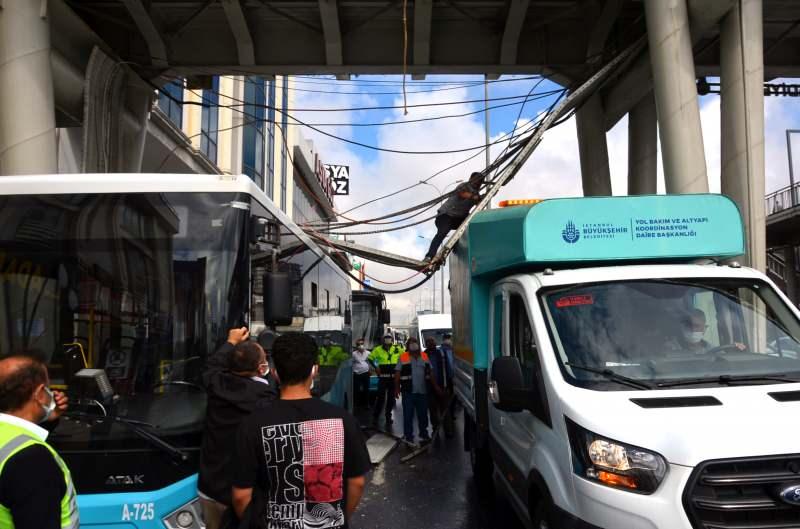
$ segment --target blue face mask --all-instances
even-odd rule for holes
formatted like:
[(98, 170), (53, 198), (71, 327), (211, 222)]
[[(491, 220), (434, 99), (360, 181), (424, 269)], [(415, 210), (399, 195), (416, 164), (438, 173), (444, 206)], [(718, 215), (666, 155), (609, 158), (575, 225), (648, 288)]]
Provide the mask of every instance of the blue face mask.
[(44, 415), (39, 421), (40, 424), (45, 422), (49, 420), (56, 408), (56, 402), (54, 396), (52, 392), (49, 388), (45, 386), (44, 389), (48, 395), (50, 399), (49, 404), (45, 406), (40, 404), (44, 413)]

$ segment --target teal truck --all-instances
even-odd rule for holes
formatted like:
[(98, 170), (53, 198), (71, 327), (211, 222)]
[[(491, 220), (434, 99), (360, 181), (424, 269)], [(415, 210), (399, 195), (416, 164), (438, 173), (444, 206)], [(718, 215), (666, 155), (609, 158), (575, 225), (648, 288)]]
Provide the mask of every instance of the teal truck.
[(743, 253), (744, 239), (741, 217), (735, 204), (724, 196), (688, 195), (559, 199), (481, 212), (470, 221), (451, 258), (451, 291), (456, 360), (455, 391), (465, 410), (465, 440), (479, 484), (493, 479), (528, 528), (682, 529), (798, 527), (800, 520), (800, 420), (800, 320), (797, 308), (761, 272), (740, 266), (733, 259)]

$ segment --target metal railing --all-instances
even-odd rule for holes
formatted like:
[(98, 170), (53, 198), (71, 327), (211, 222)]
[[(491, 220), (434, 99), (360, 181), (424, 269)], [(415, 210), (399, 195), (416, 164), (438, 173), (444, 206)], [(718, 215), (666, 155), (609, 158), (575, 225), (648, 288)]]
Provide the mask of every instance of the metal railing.
[(766, 207), (766, 214), (769, 215), (800, 205), (800, 182), (799, 182), (769, 194), (765, 197)]
[(767, 269), (775, 275), (783, 280), (785, 280), (786, 267), (783, 258), (779, 256), (772, 252), (767, 252)]

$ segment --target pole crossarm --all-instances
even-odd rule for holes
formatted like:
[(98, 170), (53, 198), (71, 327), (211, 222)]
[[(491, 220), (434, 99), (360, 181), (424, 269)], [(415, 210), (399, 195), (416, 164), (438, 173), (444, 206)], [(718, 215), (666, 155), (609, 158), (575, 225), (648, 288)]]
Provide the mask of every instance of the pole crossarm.
[(323, 237), (318, 234), (309, 233), (309, 235), (327, 246), (331, 246), (343, 251), (383, 264), (396, 267), (408, 268), (414, 270), (421, 270), (427, 268), (428, 264), (422, 261), (405, 256), (391, 253), (362, 245), (349, 241), (331, 239)]

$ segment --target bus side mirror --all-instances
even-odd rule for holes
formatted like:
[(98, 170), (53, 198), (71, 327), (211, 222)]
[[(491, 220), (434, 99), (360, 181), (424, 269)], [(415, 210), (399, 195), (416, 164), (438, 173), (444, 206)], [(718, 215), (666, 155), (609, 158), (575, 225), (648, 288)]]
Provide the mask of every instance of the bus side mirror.
[(518, 358), (508, 356), (504, 356), (495, 359), (492, 364), (491, 379), (489, 387), (490, 398), (495, 408), (502, 411), (511, 412), (520, 412), (527, 409), (531, 409), (534, 397), (532, 392), (525, 388), (521, 367)]
[(292, 283), (289, 274), (282, 272), (268, 272), (263, 277), (263, 299), (264, 321), (265, 325), (290, 325), (293, 319), (292, 294)]
[(389, 309), (382, 309), (381, 312), (381, 318), (383, 322), (387, 323), (391, 322), (391, 314)]
[(351, 309), (347, 308), (344, 312), (344, 324), (347, 325), (351, 325), (352, 321), (352, 314)]

